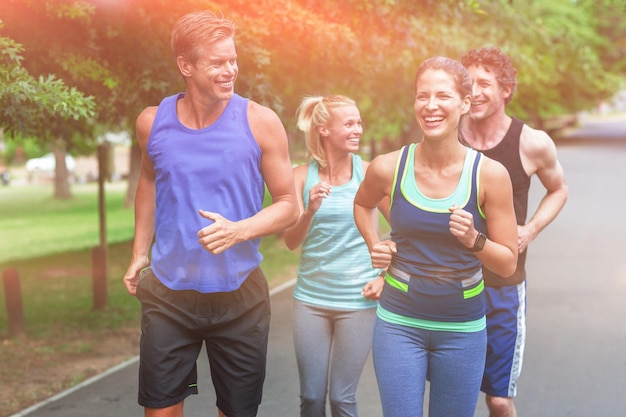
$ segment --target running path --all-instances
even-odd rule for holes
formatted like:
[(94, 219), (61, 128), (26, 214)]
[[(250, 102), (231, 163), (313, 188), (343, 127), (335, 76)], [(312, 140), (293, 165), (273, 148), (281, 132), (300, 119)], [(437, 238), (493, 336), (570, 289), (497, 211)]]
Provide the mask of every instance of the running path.
[[(16, 414), (12, 417), (123, 417), (143, 416), (143, 408), (137, 404), (137, 386), (138, 362), (136, 358), (117, 367), (102, 375), (35, 406)], [(293, 281), (271, 292), (272, 315), (269, 339), (267, 371), (263, 400), (259, 410), (259, 416), (283, 417), (299, 415), (299, 383), (291, 330), (291, 317)], [(185, 402), (185, 417), (216, 416), (215, 398), (204, 349), (198, 361), (199, 394), (187, 398)], [(361, 417), (381, 417), (378, 392), (370, 357), (363, 372), (358, 393)]]

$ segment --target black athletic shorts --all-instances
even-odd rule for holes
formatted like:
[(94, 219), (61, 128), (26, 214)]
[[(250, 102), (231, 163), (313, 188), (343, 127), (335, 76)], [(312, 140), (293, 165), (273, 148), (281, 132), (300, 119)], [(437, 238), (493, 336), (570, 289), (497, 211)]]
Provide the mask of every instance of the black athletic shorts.
[(174, 291), (164, 286), (149, 269), (141, 277), (137, 287), (137, 296), (142, 306), (138, 403), (146, 408), (163, 408), (175, 405), (190, 395), (198, 393), (196, 361), (204, 341), (207, 349), (212, 380), (216, 391), (217, 407), (229, 417), (255, 417), (261, 400), (265, 373), (270, 314), (269, 294), (267, 281), (260, 268), (253, 271), (236, 291), (203, 294), (192, 290)]

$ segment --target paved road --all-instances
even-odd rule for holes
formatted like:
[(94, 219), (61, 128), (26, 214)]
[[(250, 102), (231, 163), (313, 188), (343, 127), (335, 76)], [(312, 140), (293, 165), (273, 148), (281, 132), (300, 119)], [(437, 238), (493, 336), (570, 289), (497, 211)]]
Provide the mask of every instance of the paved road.
[[(531, 245), (528, 266), (528, 332), (527, 349), (517, 402), (519, 415), (525, 417), (617, 417), (626, 415), (626, 390), (624, 380), (626, 373), (626, 302), (626, 217), (623, 213), (626, 207), (626, 122), (617, 120), (609, 129), (613, 137), (593, 143), (571, 134), (575, 140), (562, 139), (559, 143), (559, 157), (566, 172), (570, 189), (570, 199), (558, 219)], [(136, 385), (137, 363), (133, 361), (88, 384), (13, 416), (46, 417), (138, 417), (143, 415), (142, 409), (136, 405)], [(291, 338), (291, 286), (272, 295), (273, 312), (264, 400), (258, 416), (298, 416), (298, 382)], [(373, 370), (370, 360), (364, 371), (358, 393), (361, 417), (380, 417), (381, 413)], [(201, 394), (187, 399), (185, 408), (187, 417), (214, 416), (216, 412), (211, 387), (200, 386)], [(538, 183), (532, 183), (530, 208), (535, 207), (540, 198)], [(210, 381), (204, 359), (200, 368), (200, 381)], [(475, 416), (487, 416), (482, 396)], [(588, 130), (584, 130), (585, 139), (589, 139)]]

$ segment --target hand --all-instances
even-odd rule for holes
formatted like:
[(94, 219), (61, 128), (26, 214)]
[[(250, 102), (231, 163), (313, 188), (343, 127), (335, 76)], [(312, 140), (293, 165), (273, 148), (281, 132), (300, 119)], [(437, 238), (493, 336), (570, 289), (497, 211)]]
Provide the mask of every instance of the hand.
[(324, 198), (326, 198), (330, 194), (332, 186), (325, 182), (321, 182), (311, 187), (309, 191), (309, 201), (307, 209), (313, 213), (315, 213), (319, 208)]
[(201, 229), (198, 233), (199, 243), (204, 249), (213, 254), (218, 254), (223, 252), (238, 243), (244, 240), (241, 236), (241, 233), (237, 223), (230, 221), (219, 214), (202, 210), (199, 210), (199, 215), (214, 222), (212, 224)]
[(397, 252), (396, 246), (395, 242), (389, 240), (385, 240), (375, 244), (372, 249), (370, 253), (371, 258), (372, 262), (372, 266), (375, 268), (387, 270), (391, 262), (393, 254)]
[(455, 205), (454, 205), (448, 209), (451, 213), (449, 224), (450, 233), (458, 239), (460, 243), (461, 243), (468, 248), (472, 248), (479, 232), (474, 227), (472, 213), (466, 211)]
[(366, 298), (373, 300), (377, 300), (379, 299), (383, 289), (385, 280), (385, 277), (381, 275), (375, 279), (372, 280), (366, 283), (362, 291), (362, 295)]
[(135, 296), (136, 292), (137, 284), (139, 280), (139, 275), (142, 269), (149, 266), (150, 264), (148, 257), (143, 257), (139, 259), (131, 261), (131, 263), (126, 272), (123, 279), (124, 284), (127, 290), (130, 295)]
[(528, 225), (522, 226), (518, 225), (517, 229), (518, 231), (518, 253), (522, 253), (526, 250), (528, 245), (535, 237)]

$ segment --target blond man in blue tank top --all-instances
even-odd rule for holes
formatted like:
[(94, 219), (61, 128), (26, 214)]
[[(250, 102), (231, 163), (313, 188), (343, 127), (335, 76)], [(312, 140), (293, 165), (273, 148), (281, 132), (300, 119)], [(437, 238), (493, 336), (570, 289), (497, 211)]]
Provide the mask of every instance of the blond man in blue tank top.
[[(198, 393), (196, 360), (204, 344), (208, 354), (219, 417), (255, 417), (261, 400), (265, 372), (270, 313), (268, 283), (259, 267), (262, 257), (258, 250), (260, 238), (278, 232), (294, 223), (297, 206), (285, 130), (278, 116), (270, 109), (235, 94), (234, 88), (238, 73), (233, 22), (209, 11), (201, 11), (182, 16), (173, 29), (171, 43), (173, 55), (185, 85), (185, 91), (165, 98), (160, 105), (146, 108), (137, 118), (136, 128), (141, 154), (141, 170), (135, 205), (135, 231), (132, 258), (124, 278), (128, 293), (137, 296), (142, 306), (138, 401), (144, 408), (146, 417), (182, 417), (185, 397)], [(273, 203), (263, 209), (264, 185), (272, 196)]]

